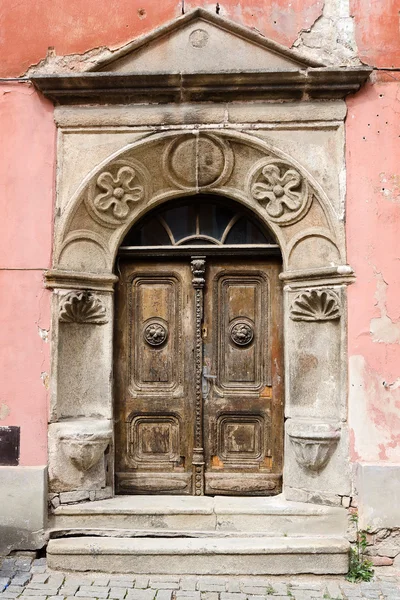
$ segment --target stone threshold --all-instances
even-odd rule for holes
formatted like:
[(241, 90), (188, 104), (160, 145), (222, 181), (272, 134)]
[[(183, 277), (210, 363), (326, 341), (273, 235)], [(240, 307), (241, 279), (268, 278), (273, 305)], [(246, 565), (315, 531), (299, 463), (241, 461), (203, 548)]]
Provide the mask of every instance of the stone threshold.
[(117, 514), (159, 514), (163, 515), (172, 514), (236, 514), (301, 515), (343, 515), (346, 511), (340, 507), (333, 507), (322, 505), (289, 501), (285, 500), (283, 493), (275, 496), (263, 497), (217, 496), (204, 496), (198, 497), (194, 496), (164, 495), (121, 495), (105, 500), (93, 501), (76, 504), (61, 505), (54, 510), (54, 515)]
[(236, 537), (319, 536), (344, 536), (347, 526), (347, 511), (342, 508), (287, 501), (281, 495), (272, 497), (227, 497), (159, 496), (119, 496), (106, 500), (59, 506), (49, 518), (50, 538), (74, 535), (117, 537), (217, 537)]

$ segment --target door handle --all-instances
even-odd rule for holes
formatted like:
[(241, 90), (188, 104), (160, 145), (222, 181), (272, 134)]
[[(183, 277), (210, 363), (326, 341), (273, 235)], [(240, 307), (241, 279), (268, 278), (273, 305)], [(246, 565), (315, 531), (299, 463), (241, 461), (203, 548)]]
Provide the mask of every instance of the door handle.
[(216, 375), (212, 375), (209, 373), (209, 369), (207, 366), (203, 366), (202, 373), (202, 395), (204, 400), (206, 400), (210, 392), (213, 383), (216, 379)]

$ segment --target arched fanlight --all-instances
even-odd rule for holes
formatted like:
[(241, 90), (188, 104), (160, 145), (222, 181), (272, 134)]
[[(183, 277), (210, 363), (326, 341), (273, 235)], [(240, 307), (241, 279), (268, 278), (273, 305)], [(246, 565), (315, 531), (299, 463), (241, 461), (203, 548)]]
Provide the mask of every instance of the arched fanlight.
[(153, 211), (132, 227), (122, 242), (122, 247), (134, 247), (210, 245), (275, 245), (276, 242), (270, 231), (237, 203), (223, 200), (219, 197), (208, 195), (198, 195), (165, 205)]

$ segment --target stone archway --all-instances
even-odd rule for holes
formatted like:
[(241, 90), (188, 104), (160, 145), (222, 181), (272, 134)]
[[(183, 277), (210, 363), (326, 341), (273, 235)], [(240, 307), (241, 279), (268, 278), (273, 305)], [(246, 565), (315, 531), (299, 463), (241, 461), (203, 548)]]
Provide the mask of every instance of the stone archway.
[(53, 350), (51, 423), (49, 427), (50, 469), (50, 490), (55, 493), (71, 493), (64, 501), (112, 496), (113, 392), (112, 384), (113, 356), (113, 308), (114, 260), (121, 241), (130, 227), (149, 210), (170, 199), (204, 192), (231, 197), (255, 213), (274, 233), (281, 249), (284, 267), (281, 277), (285, 285), (284, 315), (286, 408), (286, 436), (284, 490), (287, 499), (335, 504), (350, 490), (347, 454), (346, 394), (346, 286), (352, 279), (352, 269), (346, 265), (343, 226), (321, 187), (297, 161), (253, 135), (221, 129), (201, 131), (194, 129), (148, 135), (114, 153), (89, 173), (59, 218), (56, 227), (53, 270), (47, 274), (48, 286), (54, 288), (53, 311)]

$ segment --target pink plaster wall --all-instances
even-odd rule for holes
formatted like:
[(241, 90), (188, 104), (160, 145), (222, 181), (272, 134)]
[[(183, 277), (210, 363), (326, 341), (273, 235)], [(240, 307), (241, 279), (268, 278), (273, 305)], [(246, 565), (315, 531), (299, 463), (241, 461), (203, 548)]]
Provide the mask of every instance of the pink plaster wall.
[(43, 272), (50, 266), (52, 235), (55, 158), (55, 131), (52, 106), (37, 94), (30, 84), (10, 84), (0, 85), (0, 120), (1, 142), (0, 169), (0, 212), (1, 216), (0, 261), (0, 425), (16, 425), (21, 427), (21, 448), (20, 465), (38, 465), (47, 463), (46, 445), (47, 413), (47, 382), (49, 370), (49, 345), (44, 339), (49, 328), (49, 292), (43, 288)]
[(348, 260), (355, 270), (357, 277), (356, 283), (349, 288), (350, 425), (352, 430), (352, 460), (400, 462), (400, 119), (400, 77), (392, 73), (389, 78), (369, 84), (357, 95), (348, 99), (347, 134), (347, 230)]

